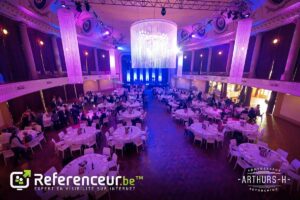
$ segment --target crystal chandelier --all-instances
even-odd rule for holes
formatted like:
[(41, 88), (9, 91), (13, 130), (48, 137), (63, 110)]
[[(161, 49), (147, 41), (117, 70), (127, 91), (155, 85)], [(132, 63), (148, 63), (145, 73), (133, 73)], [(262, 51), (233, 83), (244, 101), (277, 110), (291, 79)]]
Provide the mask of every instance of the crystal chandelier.
[(167, 20), (159, 19), (148, 19), (135, 22), (131, 26), (131, 46), (132, 68), (176, 68), (176, 64), (177, 42), (177, 25), (173, 22)]

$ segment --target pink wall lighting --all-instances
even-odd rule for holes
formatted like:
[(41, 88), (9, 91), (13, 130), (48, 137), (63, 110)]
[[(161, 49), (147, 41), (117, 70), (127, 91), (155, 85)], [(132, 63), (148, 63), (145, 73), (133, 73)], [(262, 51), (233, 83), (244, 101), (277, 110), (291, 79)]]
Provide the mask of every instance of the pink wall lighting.
[(244, 69), (245, 62), (247, 54), (248, 45), (250, 37), (253, 20), (249, 18), (247, 19), (241, 20), (238, 22), (237, 29), (235, 37), (235, 41), (233, 54), (231, 67), (230, 72), (230, 77), (236, 78), (238, 79), (242, 78)]
[(115, 55), (115, 51), (114, 49), (110, 49), (109, 51), (110, 63), (110, 71), (111, 75), (116, 75), (116, 64)]
[(68, 82), (72, 84), (77, 83), (82, 83), (83, 81), (80, 57), (78, 45), (77, 34), (76, 30), (74, 14), (72, 11), (65, 9), (61, 8), (63, 9), (59, 9), (57, 13), (59, 22), (61, 37), (62, 41), (63, 49), (66, 65), (68, 77)]

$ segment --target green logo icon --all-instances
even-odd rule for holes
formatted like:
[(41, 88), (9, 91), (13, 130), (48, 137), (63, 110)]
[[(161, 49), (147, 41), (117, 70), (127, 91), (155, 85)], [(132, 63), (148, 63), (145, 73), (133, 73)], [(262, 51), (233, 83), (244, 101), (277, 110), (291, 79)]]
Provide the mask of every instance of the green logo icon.
[(24, 170), (23, 172), (17, 171), (19, 172), (12, 172), (10, 175), (10, 186), (15, 189), (20, 191), (29, 187), (29, 179), (31, 176), (31, 170)]

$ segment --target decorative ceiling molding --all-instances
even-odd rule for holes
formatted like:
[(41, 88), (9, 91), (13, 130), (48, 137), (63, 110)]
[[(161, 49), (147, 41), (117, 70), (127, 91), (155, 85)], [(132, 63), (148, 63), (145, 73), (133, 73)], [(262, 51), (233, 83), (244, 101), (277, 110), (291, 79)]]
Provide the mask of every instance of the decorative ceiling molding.
[[(15, 5), (12, 3), (6, 0), (2, 1), (0, 1), (0, 13), (9, 18), (17, 21), (22, 22), (33, 28), (45, 33), (50, 34), (56, 35), (56, 36), (60, 37), (60, 34), (59, 27), (56, 25), (48, 22), (41, 16), (21, 6)], [(115, 47), (113, 45), (98, 41), (93, 40), (86, 36), (80, 34), (76, 34), (78, 35), (78, 40), (80, 44), (97, 48), (105, 49), (107, 50)]]
[[(252, 35), (270, 30), (290, 23), (295, 23), (300, 17), (300, 3), (295, 3), (295, 4), (279, 10), (273, 13), (268, 13), (268, 17), (266, 19), (260, 20), (255, 21), (252, 30)], [(222, 44), (234, 39), (235, 29), (231, 29), (220, 35), (214, 35), (215, 39), (209, 39), (209, 37), (206, 37), (206, 38), (196, 42), (187, 44), (183, 47), (183, 49), (188, 50), (193, 50), (201, 48), (204, 48), (217, 45), (218, 44)]]

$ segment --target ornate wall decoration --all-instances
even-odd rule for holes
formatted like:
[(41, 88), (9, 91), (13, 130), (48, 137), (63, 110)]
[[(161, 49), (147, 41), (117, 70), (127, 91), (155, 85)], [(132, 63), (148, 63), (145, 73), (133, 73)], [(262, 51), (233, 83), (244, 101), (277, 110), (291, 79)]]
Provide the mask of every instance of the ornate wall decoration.
[(227, 29), (227, 24), (226, 19), (223, 15), (219, 15), (213, 20), (213, 24), (214, 30), (216, 33), (222, 33), (226, 31)]
[(49, 17), (48, 16), (50, 12), (50, 8), (51, 4), (55, 1), (53, 0), (28, 0), (29, 5), (27, 6), (30, 8), (40, 15)]
[(268, 12), (273, 12), (278, 10), (284, 7), (290, 0), (269, 0), (266, 2), (266, 6), (265, 7)]

